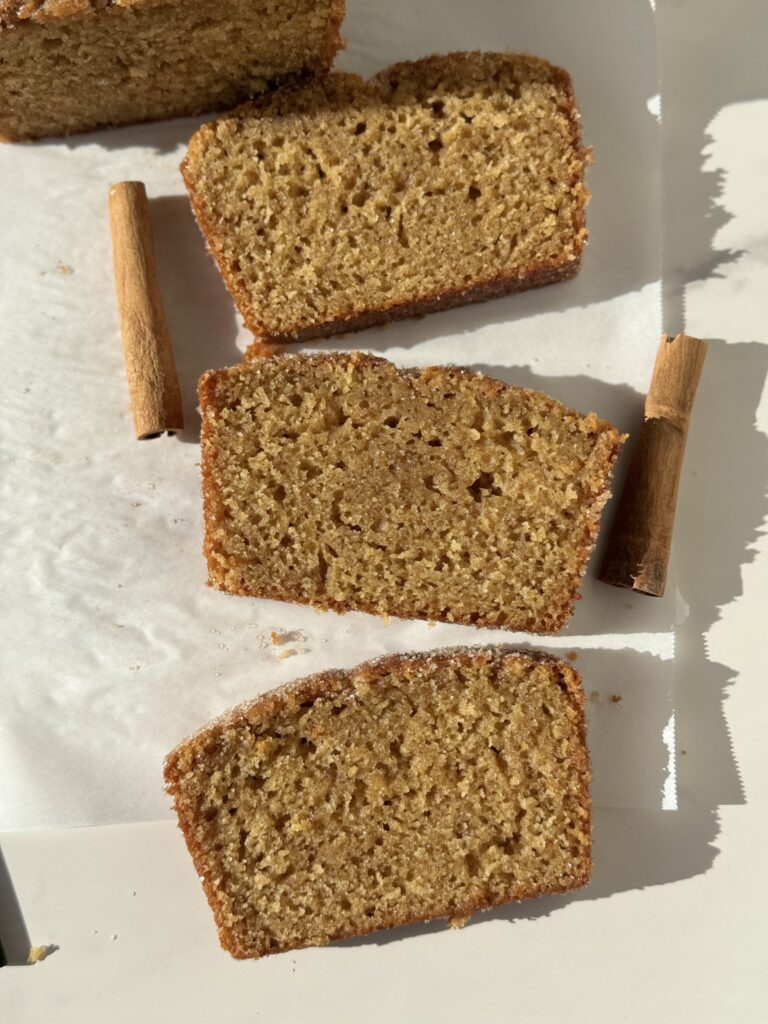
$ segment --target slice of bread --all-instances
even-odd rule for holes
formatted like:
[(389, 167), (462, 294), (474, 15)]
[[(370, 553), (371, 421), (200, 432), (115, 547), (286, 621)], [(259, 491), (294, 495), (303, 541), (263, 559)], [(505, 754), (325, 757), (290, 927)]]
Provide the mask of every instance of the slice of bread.
[(595, 415), (582, 416), (548, 397), (461, 368), (439, 367), (404, 372), (382, 358), (353, 354), (275, 355), (204, 375), (200, 385), (205, 533), (210, 585), (232, 593), (305, 603), (321, 607), (542, 632), (558, 630), (569, 617), (596, 533), (622, 435)]
[(261, 92), (278, 79), (328, 69), (342, 43), (338, 30), (344, 14), (344, 0), (0, 0), (0, 137), (12, 140), (74, 133), (94, 128), (200, 113), (229, 106)]
[(583, 213), (588, 194), (582, 179), (589, 154), (581, 146), (578, 114), (568, 73), (534, 57), (513, 54), (469, 53), (435, 57), (389, 67), (369, 82), (340, 72), (299, 88), (282, 89), (201, 128), (192, 138), (182, 170), (194, 209), (213, 256), (249, 328), (260, 340), (285, 341), (317, 338), (563, 280), (576, 274), (587, 235)]
[(224, 948), (237, 958), (255, 957), (436, 917), (463, 918), (479, 909), (539, 895), (564, 892), (587, 884), (591, 871), (591, 808), (581, 680), (574, 668), (548, 657), (499, 648), (466, 648), (420, 655), (395, 655), (348, 671), (332, 671), (304, 679), (233, 710), (176, 748), (166, 760), (165, 777), (189, 849), (212, 908)]

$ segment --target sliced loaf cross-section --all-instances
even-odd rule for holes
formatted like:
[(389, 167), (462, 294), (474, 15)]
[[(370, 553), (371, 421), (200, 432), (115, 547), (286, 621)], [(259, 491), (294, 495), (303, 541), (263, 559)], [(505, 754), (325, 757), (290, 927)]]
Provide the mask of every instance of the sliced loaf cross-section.
[(225, 108), (264, 91), (278, 81), (328, 70), (342, 41), (338, 30), (344, 15), (344, 0), (0, 0), (0, 137), (11, 140), (68, 134), (98, 128), (200, 113)]
[(563, 280), (577, 273), (586, 236), (584, 171), (589, 155), (580, 142), (579, 118), (568, 73), (537, 58), (514, 54), (470, 53), (428, 58), (387, 68), (370, 81), (339, 72), (297, 88), (284, 88), (200, 129), (192, 139), (182, 169), (196, 215), (218, 265), (250, 329), (263, 341), (307, 340)]
[(267, 694), (231, 712), (176, 748), (166, 760), (165, 777), (190, 852), (214, 913), (223, 946), (236, 958), (256, 957), (434, 917), (464, 918), (474, 911), (512, 900), (567, 891), (587, 884), (591, 870), (591, 810), (581, 680), (573, 668), (545, 656), (524, 654), (503, 647), (393, 656), (347, 671), (329, 671)]
[(200, 384), (206, 552), (211, 585), (231, 593), (311, 604), (320, 607), (541, 632), (557, 631), (570, 616), (607, 496), (610, 473), (622, 439), (615, 429), (593, 414), (583, 416), (544, 395), (460, 368), (436, 367), (405, 372), (383, 359), (357, 354), (276, 355), (205, 375)]

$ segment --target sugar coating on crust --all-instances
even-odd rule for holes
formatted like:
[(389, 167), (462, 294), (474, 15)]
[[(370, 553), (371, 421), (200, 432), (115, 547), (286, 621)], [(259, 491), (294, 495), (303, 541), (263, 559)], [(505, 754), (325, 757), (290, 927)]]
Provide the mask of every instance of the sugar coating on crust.
[(623, 437), (593, 414), (583, 416), (544, 395), (453, 366), (401, 371), (384, 359), (355, 354), (276, 355), (205, 375), (200, 384), (206, 553), (211, 586), (233, 593), (306, 603), (320, 607), (541, 632), (556, 632), (570, 615), (608, 493), (610, 473)]
[(249, 327), (259, 338), (277, 341), (303, 340), (561, 280), (577, 272), (586, 238), (584, 171), (590, 155), (581, 145), (579, 119), (568, 74), (538, 58), (517, 54), (467, 53), (433, 57), (387, 68), (369, 81), (338, 72), (305, 86), (281, 90), (198, 130), (182, 167), (194, 209), (213, 255)]
[(511, 900), (567, 890), (586, 884), (591, 872), (591, 815), (581, 679), (573, 667), (551, 658), (498, 646), (389, 656), (348, 671), (330, 671), (299, 681), (231, 711), (176, 748), (166, 760), (165, 777), (189, 848), (213, 909), (223, 946), (237, 957), (255, 957), (432, 917), (465, 918), (474, 911)]

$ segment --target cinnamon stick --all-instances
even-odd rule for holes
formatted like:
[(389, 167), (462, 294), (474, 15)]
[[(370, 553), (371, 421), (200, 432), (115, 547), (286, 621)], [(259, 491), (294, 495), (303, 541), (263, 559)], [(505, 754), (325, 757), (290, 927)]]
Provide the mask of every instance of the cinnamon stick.
[(143, 183), (126, 181), (112, 186), (108, 197), (113, 246), (114, 271), (126, 370), (136, 437), (141, 440), (157, 437), (166, 431), (171, 434), (183, 428), (182, 402), (170, 337), (157, 278), (154, 247), (146, 191)]
[(626, 587), (654, 596), (662, 596), (665, 588), (679, 484), (691, 412), (707, 349), (704, 341), (685, 335), (678, 335), (673, 338), (665, 335), (658, 351), (650, 388), (645, 402), (645, 419), (635, 450), (609, 539), (599, 579), (612, 585)]

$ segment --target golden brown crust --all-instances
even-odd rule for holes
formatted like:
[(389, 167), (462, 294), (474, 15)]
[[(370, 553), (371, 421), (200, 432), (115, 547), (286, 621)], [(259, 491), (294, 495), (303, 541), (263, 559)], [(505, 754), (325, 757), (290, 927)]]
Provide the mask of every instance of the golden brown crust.
[[(212, 460), (204, 457), (201, 466), (204, 520), (205, 524), (203, 552), (209, 568), (208, 585), (238, 596), (256, 596), (262, 599), (284, 601), (342, 613), (354, 610), (381, 616), (380, 610), (361, 599), (353, 605), (326, 597), (323, 602), (308, 599), (301, 591), (265, 587), (256, 594), (247, 588), (237, 589), (229, 583), (225, 587), (220, 584), (218, 559), (213, 526), (226, 518), (227, 514), (212, 472)], [(624, 439), (611, 425), (595, 418), (595, 428), (612, 432), (612, 445), (601, 468), (606, 484), (603, 492), (594, 498), (591, 518), (583, 539), (581, 565), (574, 575), (567, 599), (560, 608), (553, 608), (546, 624), (535, 618), (519, 619), (504, 628), (512, 630), (541, 634), (557, 633), (568, 620), (579, 597), (578, 588), (598, 534), (602, 509), (610, 497), (610, 478)], [(451, 377), (470, 377), (479, 382), (489, 395), (514, 392), (531, 396), (535, 393), (466, 368), (453, 366), (439, 366), (415, 370), (396, 369), (403, 376), (423, 375)], [(208, 371), (200, 378), (199, 396), (202, 413), (201, 446), (204, 454), (211, 443), (208, 410), (217, 410), (216, 383), (229, 370)], [(388, 360), (359, 352), (304, 355), (270, 352), (262, 347), (254, 352), (250, 359), (311, 359), (321, 363), (345, 362), (352, 359), (355, 363), (383, 364)], [(446, 611), (439, 621), (497, 629), (499, 623), (490, 615), (454, 608)], [(400, 606), (398, 612), (402, 618), (426, 619), (421, 608)], [(549, 399), (552, 404), (565, 409), (562, 403)]]
[[(587, 886), (591, 879), (591, 858), (589, 866), (582, 876), (577, 877), (572, 884), (561, 886), (541, 887), (535, 890), (520, 887), (499, 899), (466, 904), (458, 904), (448, 907), (442, 905), (433, 912), (400, 918), (392, 918), (385, 923), (368, 928), (359, 928), (339, 930), (328, 937), (327, 944), (365, 936), (379, 931), (419, 924), (442, 919), (466, 919), (477, 913), (515, 902), (547, 896), (565, 894)], [(218, 918), (216, 919), (220, 943), (223, 949), (236, 959), (258, 959), (267, 954), (288, 952), (307, 947), (300, 943), (283, 945), (279, 948), (258, 951), (239, 945), (233, 931), (221, 925)], [(216, 912), (211, 896), (215, 888), (202, 878), (203, 889), (216, 918)], [(182, 833), (188, 838), (182, 826)]]
[[(568, 280), (578, 273), (587, 236), (585, 210), (590, 194), (577, 173), (570, 180), (570, 188), (575, 189), (581, 184), (583, 200), (573, 211), (573, 227), (576, 258), (532, 264), (516, 276), (495, 276), (467, 287), (452, 289), (366, 310), (354, 315), (338, 317), (280, 332), (271, 331), (262, 321), (263, 313), (253, 306), (250, 295), (238, 281), (224, 252), (211, 216), (195, 187), (188, 154), (180, 166), (195, 217), (218, 269), (246, 324), (258, 342), (277, 344), (308, 341), (361, 330), (395, 321), (450, 309)], [(439, 66), (449, 60), (455, 64), (467, 64), (480, 57), (493, 58), (495, 54), (468, 51), (463, 53), (436, 54), (413, 61), (396, 63), (380, 71), (366, 83), (359, 75), (333, 71), (333, 78), (358, 86), (367, 84), (384, 92), (390, 76), (409, 69)], [(529, 53), (517, 55), (545, 69), (562, 92), (563, 102), (559, 109), (567, 116), (572, 147), (587, 163), (591, 162), (591, 149), (582, 148), (580, 121), (571, 78), (567, 71)], [(257, 97), (232, 111), (228, 116), (233, 118), (253, 116), (269, 103), (269, 96)], [(211, 124), (202, 126), (190, 142), (190, 150), (196, 139), (199, 143), (213, 128)], [(249, 349), (245, 358), (252, 358)]]
[[(398, 672), (409, 664), (440, 666), (458, 658), (466, 664), (483, 656), (488, 660), (500, 656), (535, 663), (546, 663), (558, 667), (563, 687), (578, 715), (581, 760), (576, 770), (580, 786), (579, 801), (590, 812), (585, 831), (591, 835), (590, 763), (586, 741), (585, 698), (580, 674), (571, 665), (543, 652), (519, 650), (509, 646), (490, 646), (447, 648), (426, 653), (394, 654), (363, 663), (352, 670), (330, 670), (294, 681), (235, 707), (186, 739), (170, 752), (164, 763), (165, 790), (173, 797), (182, 833), (215, 919), (222, 947), (236, 959), (248, 959), (262, 956), (266, 951), (240, 945), (236, 932), (225, 924), (213, 880), (206, 874), (208, 865), (205, 851), (193, 836), (192, 821), (183, 820), (177, 801), (181, 773), (178, 762), (197, 745), (213, 742), (224, 729), (242, 722), (254, 722), (268, 718), (278, 710), (293, 708), (322, 697), (332, 697), (350, 690), (355, 679), (374, 685), (383, 677)], [(516, 887), (502, 898), (496, 900), (436, 907), (434, 912), (392, 919), (368, 929), (360, 928), (341, 929), (328, 937), (329, 942), (357, 937), (387, 928), (399, 927), (442, 918), (460, 918), (514, 901), (569, 892), (584, 886), (591, 880), (591, 841), (584, 854), (584, 872), (568, 885), (536, 888)], [(281, 946), (268, 952), (285, 952), (303, 947), (299, 943)]]
[[(467, 288), (446, 291), (433, 295), (421, 297), (410, 302), (397, 303), (351, 317), (335, 319), (288, 334), (264, 334), (262, 326), (252, 320), (250, 309), (243, 312), (245, 325), (258, 339), (246, 351), (246, 359), (257, 358), (260, 351), (256, 346), (265, 342), (275, 344), (302, 342), (358, 331), (400, 320), (423, 316), (429, 313), (443, 311), (565, 281), (575, 276), (580, 268), (580, 261), (574, 260), (563, 264), (544, 264), (530, 268), (524, 277), (497, 277)], [(230, 292), (240, 308), (245, 301), (245, 293), (238, 288), (222, 261), (217, 260), (217, 264)]]

